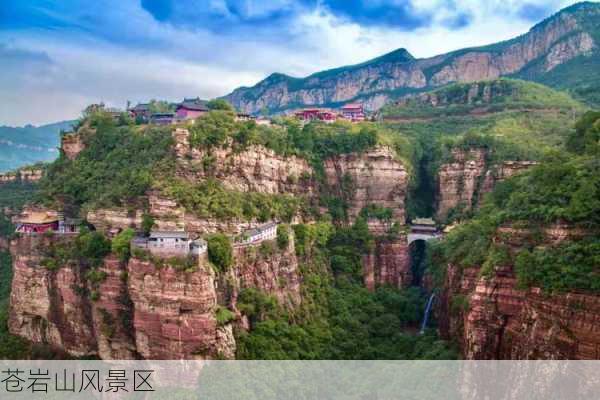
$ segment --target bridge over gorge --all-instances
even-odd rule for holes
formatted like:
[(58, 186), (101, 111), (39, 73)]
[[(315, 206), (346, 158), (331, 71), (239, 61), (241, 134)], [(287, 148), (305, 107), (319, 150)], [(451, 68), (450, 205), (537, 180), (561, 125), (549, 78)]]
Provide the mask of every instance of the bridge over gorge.
[(420, 240), (425, 240), (425, 241), (438, 238), (442, 236), (442, 232), (438, 229), (436, 224), (434, 220), (430, 218), (415, 218), (410, 225), (410, 232), (407, 236), (407, 240), (409, 245), (413, 242)]

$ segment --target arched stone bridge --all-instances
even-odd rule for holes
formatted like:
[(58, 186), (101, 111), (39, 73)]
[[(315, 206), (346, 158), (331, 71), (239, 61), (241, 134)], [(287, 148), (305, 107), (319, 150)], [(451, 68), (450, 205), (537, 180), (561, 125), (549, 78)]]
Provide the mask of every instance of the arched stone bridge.
[(413, 242), (419, 240), (425, 240), (425, 241), (434, 239), (439, 238), (443, 236), (441, 233), (412, 233), (412, 232), (407, 235), (407, 240), (409, 245)]
[(424, 241), (435, 239), (441, 237), (442, 233), (438, 229), (436, 224), (434, 220), (430, 218), (415, 218), (412, 222), (410, 226), (410, 232), (407, 236), (407, 240), (409, 245), (413, 242), (419, 240), (426, 240)]

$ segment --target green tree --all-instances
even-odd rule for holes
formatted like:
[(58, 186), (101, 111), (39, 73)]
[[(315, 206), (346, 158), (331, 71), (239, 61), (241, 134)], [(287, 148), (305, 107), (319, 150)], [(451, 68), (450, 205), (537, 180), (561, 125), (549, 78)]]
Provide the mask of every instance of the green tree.
[(207, 107), (211, 110), (235, 111), (234, 107), (228, 102), (226, 100), (222, 99), (214, 99), (207, 102)]
[(207, 238), (208, 250), (208, 256), (211, 263), (220, 271), (225, 271), (229, 269), (233, 263), (233, 251), (230, 239), (229, 237), (223, 234), (213, 234)]
[(142, 217), (141, 227), (142, 231), (145, 236), (149, 236), (150, 233), (155, 224), (155, 220), (154, 219), (150, 214), (146, 213), (144, 213)]
[(127, 261), (130, 256), (130, 243), (133, 238), (135, 234), (134, 229), (128, 228), (118, 234), (112, 241), (111, 248), (113, 253), (117, 255), (121, 261)]
[(277, 244), (279, 248), (283, 250), (286, 249), (289, 245), (289, 229), (288, 225), (284, 224), (281, 224), (277, 226)]

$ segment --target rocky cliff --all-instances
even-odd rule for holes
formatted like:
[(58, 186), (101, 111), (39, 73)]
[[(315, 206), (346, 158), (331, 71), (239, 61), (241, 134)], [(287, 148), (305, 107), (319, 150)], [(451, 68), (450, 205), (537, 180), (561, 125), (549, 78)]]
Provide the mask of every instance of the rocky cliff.
[(451, 212), (468, 211), (478, 204), (484, 194), (490, 192), (496, 183), (534, 166), (536, 162), (526, 161), (506, 161), (498, 163), (490, 163), (487, 158), (487, 150), (480, 148), (473, 148), (468, 150), (452, 149), (452, 162), (441, 164), (437, 176), (437, 218), (442, 221), (449, 216)]
[(372, 253), (363, 256), (363, 277), (365, 285), (369, 290), (373, 290), (378, 286), (385, 286), (387, 285), (399, 288), (404, 288), (410, 286), (412, 282), (412, 276), (409, 247), (406, 236), (403, 235), (396, 239), (380, 239), (376, 240), (375, 248)]
[[(600, 16), (600, 6), (593, 3), (583, 3), (567, 8), (535, 26), (528, 33), (511, 40), (483, 47), (460, 50), (426, 59), (415, 59), (403, 48), (361, 64), (320, 72), (304, 78), (294, 78), (281, 74), (274, 74), (250, 88), (244, 87), (237, 89), (225, 98), (244, 112), (256, 113), (265, 108), (275, 112), (303, 105), (333, 105), (356, 100), (363, 101), (368, 109), (376, 110), (394, 96), (394, 91), (405, 93), (415, 92), (456, 82), (469, 82), (496, 78), (509, 75), (519, 75), (523, 78), (536, 81), (544, 80), (559, 66), (569, 64), (575, 68), (587, 59), (599, 57), (597, 28)], [(562, 83), (548, 78), (548, 84), (564, 87), (564, 76)], [(597, 78), (597, 74), (588, 68), (588, 80)], [(566, 78), (576, 82), (581, 78), (575, 74)]]
[(81, 134), (75, 133), (70, 133), (62, 136), (61, 139), (61, 149), (67, 158), (71, 160), (75, 159), (80, 152), (85, 148), (85, 145)]
[(229, 189), (246, 192), (256, 192), (274, 194), (297, 194), (310, 195), (312, 191), (312, 170), (306, 160), (293, 156), (286, 157), (278, 155), (274, 151), (261, 146), (251, 146), (239, 152), (231, 145), (208, 150), (191, 148), (189, 144), (189, 131), (185, 129), (175, 129), (173, 133), (177, 158), (178, 175), (190, 181), (195, 182), (211, 177), (219, 180)]
[(97, 356), (103, 359), (207, 359), (219, 357), (233, 358), (235, 354), (235, 340), (233, 334), (233, 324), (241, 323), (238, 319), (218, 322), (217, 311), (220, 307), (235, 309), (237, 294), (243, 288), (257, 288), (280, 299), (282, 304), (291, 307), (300, 303), (298, 266), (292, 241), (287, 249), (279, 250), (273, 246), (270, 253), (259, 252), (258, 248), (248, 247), (236, 250), (234, 266), (224, 273), (216, 273), (205, 258), (201, 258), (195, 268), (183, 270), (168, 260), (132, 258), (127, 262), (120, 261), (112, 255), (104, 259), (93, 281), (76, 262), (67, 262), (50, 269), (43, 266), (49, 246), (59, 243), (68, 243), (74, 239), (68, 236), (24, 236), (11, 242), (14, 275), (11, 292), (9, 326), (10, 332), (36, 343), (44, 343), (75, 356)]
[(393, 151), (389, 147), (380, 146), (360, 154), (345, 154), (326, 160), (324, 166), (327, 183), (332, 192), (339, 197), (347, 200), (349, 206), (348, 215), (352, 221), (364, 207), (372, 204), (391, 209), (393, 213), (393, 218), (403, 224), (405, 223), (405, 202), (409, 179), (409, 173), (403, 164), (395, 158)]
[[(600, 336), (598, 332), (600, 321), (600, 296), (576, 292), (552, 294), (543, 292), (540, 288), (518, 289), (512, 264), (496, 267), (491, 276), (483, 277), (479, 267), (461, 269), (456, 266), (449, 265), (439, 313), (441, 320), (440, 329), (445, 336), (454, 338), (461, 346), (464, 356), (468, 359), (598, 359), (600, 355)], [(541, 231), (549, 247), (565, 240), (576, 240), (584, 233), (566, 226), (556, 225)], [(494, 242), (506, 244), (514, 249), (520, 248), (525, 241), (528, 230), (506, 227), (499, 230)]]

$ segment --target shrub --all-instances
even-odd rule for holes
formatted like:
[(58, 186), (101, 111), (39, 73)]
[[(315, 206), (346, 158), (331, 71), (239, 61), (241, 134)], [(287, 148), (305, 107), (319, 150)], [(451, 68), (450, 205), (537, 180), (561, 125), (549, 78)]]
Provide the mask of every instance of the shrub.
[(235, 319), (235, 314), (227, 308), (219, 306), (216, 311), (216, 318), (218, 326), (222, 326), (227, 324)]
[(107, 273), (103, 271), (98, 270), (97, 268), (93, 268), (93, 269), (88, 270), (85, 275), (86, 279), (90, 281), (93, 286), (97, 286), (97, 285), (105, 280), (107, 276)]
[(117, 255), (121, 261), (127, 261), (130, 256), (130, 250), (131, 246), (130, 243), (135, 234), (132, 228), (127, 228), (118, 234), (112, 241), (111, 248), (113, 253)]
[(208, 250), (208, 256), (211, 263), (220, 271), (227, 271), (233, 263), (233, 249), (229, 237), (223, 234), (213, 234), (207, 238)]
[(289, 226), (284, 224), (280, 224), (277, 228), (277, 244), (279, 248), (279, 249), (283, 250), (288, 248), (289, 244)]
[(150, 214), (146, 213), (144, 213), (142, 217), (141, 227), (142, 231), (145, 236), (149, 236), (150, 233), (155, 224), (155, 220), (154, 219)]
[(266, 259), (267, 258), (271, 257), (275, 252), (275, 246), (273, 241), (264, 241), (260, 244), (259, 248), (259, 252), (262, 257)]

